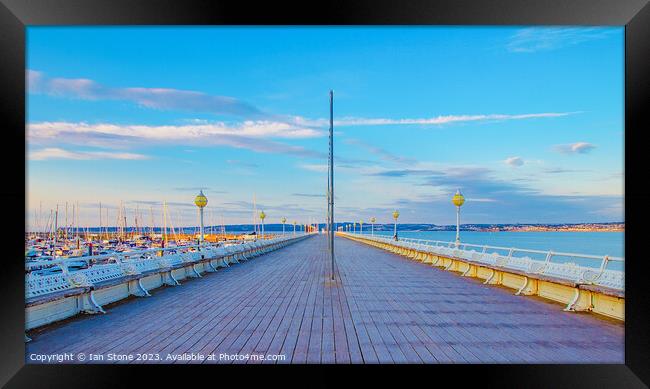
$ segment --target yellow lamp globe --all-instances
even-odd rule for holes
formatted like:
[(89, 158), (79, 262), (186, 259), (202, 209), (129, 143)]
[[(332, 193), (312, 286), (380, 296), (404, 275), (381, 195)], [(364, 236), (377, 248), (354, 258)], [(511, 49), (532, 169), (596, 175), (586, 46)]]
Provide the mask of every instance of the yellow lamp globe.
[(286, 219), (287, 220), (284, 216), (281, 220), (282, 224), (286, 223)]
[(460, 189), (459, 188), (452, 198), (452, 201), (455, 206), (459, 207), (463, 205), (465, 201), (465, 199), (461, 192), (460, 193)]
[(399, 213), (397, 210), (395, 210), (392, 215), (395, 220), (397, 220), (400, 214)]
[(199, 194), (196, 196), (194, 201), (196, 206), (200, 208), (204, 208), (207, 204), (208, 202), (207, 197), (203, 194), (202, 189)]
[(375, 223), (376, 222), (376, 218), (374, 217), (373, 217), (370, 219), (371, 223)]
[(267, 215), (263, 212), (265, 211), (262, 211), (259, 216), (261, 220), (264, 220), (266, 216)]

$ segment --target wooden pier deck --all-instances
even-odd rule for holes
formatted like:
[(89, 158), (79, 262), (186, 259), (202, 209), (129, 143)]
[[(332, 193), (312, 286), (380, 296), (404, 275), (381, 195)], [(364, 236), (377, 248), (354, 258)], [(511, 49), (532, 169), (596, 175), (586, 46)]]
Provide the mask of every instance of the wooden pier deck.
[[(126, 355), (151, 354), (150, 358), (160, 358), (162, 363), (171, 363), (166, 357), (190, 353), (215, 356), (216, 360), (202, 363), (563, 363), (624, 363), (624, 325), (591, 315), (562, 312), (562, 306), (533, 298), (513, 295), (512, 291), (482, 284), (475, 279), (466, 278), (343, 238), (336, 239), (337, 275), (335, 283), (329, 282), (329, 261), (325, 236), (315, 236), (285, 248), (197, 279), (187, 280), (180, 286), (153, 290), (153, 297), (138, 298), (110, 307), (105, 315), (84, 316), (32, 334), (34, 340), (26, 345), (27, 364), (31, 354), (79, 353), (104, 355), (104, 360), (96, 363), (116, 363), (106, 359), (108, 354)], [(263, 361), (248, 359), (236, 361), (219, 359), (223, 355), (284, 355), (284, 360)], [(136, 360), (117, 363), (144, 363)]]

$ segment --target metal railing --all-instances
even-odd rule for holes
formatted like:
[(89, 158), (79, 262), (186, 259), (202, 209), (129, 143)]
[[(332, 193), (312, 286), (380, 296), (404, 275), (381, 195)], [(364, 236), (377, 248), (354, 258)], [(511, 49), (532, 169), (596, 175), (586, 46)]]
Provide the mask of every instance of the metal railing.
[(391, 237), (344, 232), (344, 234), (373, 241), (389, 244), (394, 246), (436, 254), (456, 257), (469, 260), (491, 266), (497, 266), (527, 273), (545, 275), (571, 281), (582, 284), (594, 284), (622, 291), (624, 287), (624, 274), (623, 270), (607, 269), (608, 265), (613, 263), (624, 269), (624, 258), (606, 255), (602, 256), (546, 250), (525, 249), (521, 248), (461, 243), (457, 245), (453, 242), (412, 238), (400, 238), (396, 241)]
[(307, 234), (288, 235), (288, 234), (270, 239), (262, 239), (255, 241), (246, 241), (233, 245), (214, 245), (206, 243), (199, 245), (191, 245), (160, 248), (153, 248), (88, 256), (61, 258), (57, 258), (49, 260), (31, 260), (25, 262), (26, 281), (25, 290), (27, 298), (40, 296), (80, 286), (89, 286), (95, 283), (168, 267), (185, 263), (190, 264), (203, 260), (236, 255), (242, 256), (249, 252), (262, 253), (268, 247), (306, 236)]

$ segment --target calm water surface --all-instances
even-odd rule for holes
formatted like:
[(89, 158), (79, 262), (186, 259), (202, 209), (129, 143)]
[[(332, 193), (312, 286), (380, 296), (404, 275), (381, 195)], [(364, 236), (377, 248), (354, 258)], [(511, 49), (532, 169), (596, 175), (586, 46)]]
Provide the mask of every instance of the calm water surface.
[[(513, 247), (524, 249), (532, 249), (548, 251), (596, 255), (601, 256), (607, 256), (624, 257), (624, 232), (487, 232), (461, 231), (461, 242), (482, 245)], [(455, 240), (455, 231), (424, 231), (420, 232), (410, 231), (397, 231), (400, 237), (443, 241), (450, 242)], [(374, 234), (392, 236), (392, 231), (378, 231)], [(611, 265), (607, 268), (621, 268), (615, 265)], [(364, 234), (370, 234), (370, 231), (366, 231), (364, 225)], [(594, 267), (596, 261), (590, 261)], [(584, 261), (576, 261), (581, 263)]]

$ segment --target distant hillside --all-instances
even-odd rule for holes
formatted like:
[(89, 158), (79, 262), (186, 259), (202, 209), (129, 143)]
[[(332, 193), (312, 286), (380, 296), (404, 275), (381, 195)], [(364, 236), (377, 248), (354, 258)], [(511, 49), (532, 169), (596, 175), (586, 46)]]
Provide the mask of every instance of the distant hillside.
[[(609, 223), (580, 223), (570, 224), (566, 223), (554, 224), (461, 224), (460, 229), (464, 231), (624, 231), (624, 222), (611, 222)], [(416, 224), (397, 224), (398, 231), (455, 231), (457, 226), (453, 225)], [(374, 224), (375, 231), (393, 231), (395, 224)], [(364, 223), (364, 231), (368, 225)], [(344, 224), (353, 224), (351, 223), (341, 223)]]

